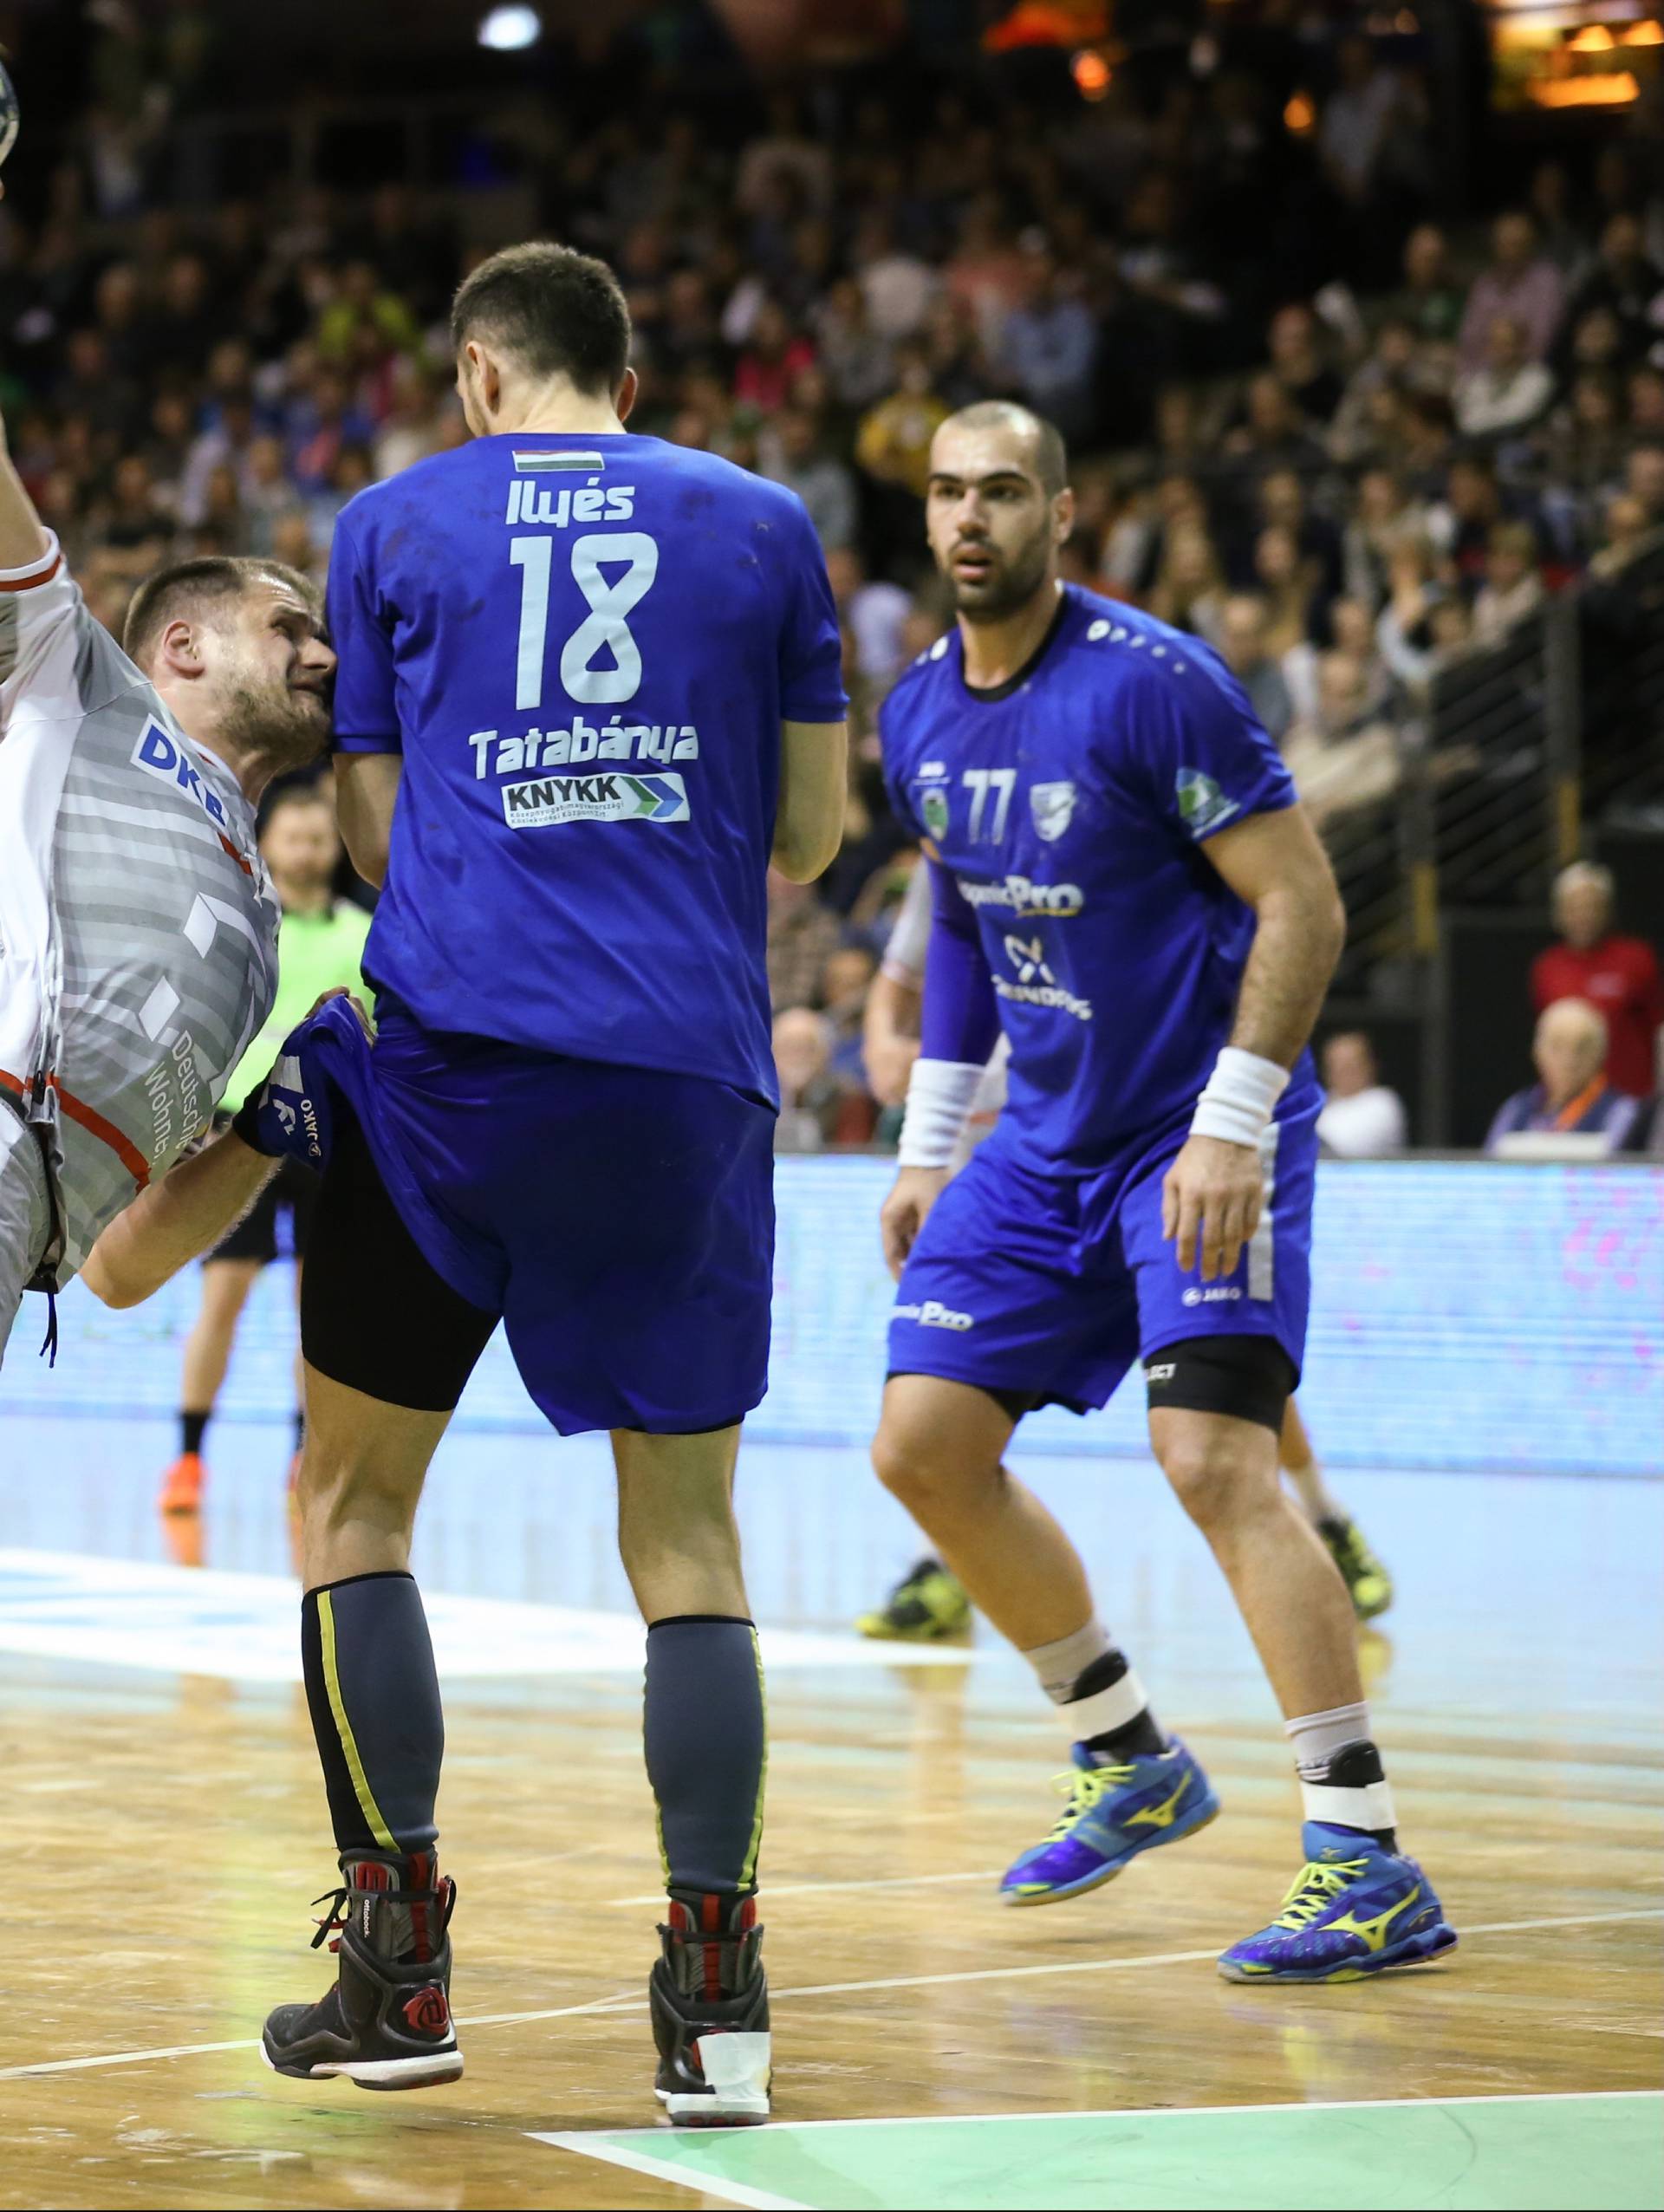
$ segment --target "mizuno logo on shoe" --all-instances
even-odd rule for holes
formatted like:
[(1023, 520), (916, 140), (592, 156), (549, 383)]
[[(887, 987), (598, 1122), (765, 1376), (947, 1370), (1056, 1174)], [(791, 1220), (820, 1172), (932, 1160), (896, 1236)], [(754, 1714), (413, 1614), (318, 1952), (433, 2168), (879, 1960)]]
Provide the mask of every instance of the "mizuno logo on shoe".
[(1187, 1771), (1181, 1778), (1177, 1787), (1169, 1798), (1157, 1805), (1141, 1809), (1127, 1816), (1122, 1825), (1143, 1825), (1156, 1828), (1165, 1828), (1171, 1825), (1176, 1817), (1180, 1800), (1189, 1786), (1191, 1776)]
[(1377, 1916), (1360, 1922), (1351, 1911), (1328, 1923), (1327, 1932), (1355, 1933), (1362, 1938), (1369, 1952), (1377, 1954), (1384, 1946), (1391, 1923), (1422, 1896), (1421, 1884), (1418, 1883), (1405, 1898)]

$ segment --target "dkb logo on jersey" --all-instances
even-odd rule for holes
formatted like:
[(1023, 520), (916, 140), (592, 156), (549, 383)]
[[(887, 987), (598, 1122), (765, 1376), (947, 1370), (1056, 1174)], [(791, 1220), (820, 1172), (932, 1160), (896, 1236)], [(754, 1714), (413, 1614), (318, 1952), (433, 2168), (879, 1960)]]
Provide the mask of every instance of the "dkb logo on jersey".
[(511, 828), (549, 826), (577, 820), (611, 822), (634, 820), (669, 823), (688, 820), (690, 812), (683, 777), (672, 773), (641, 776), (614, 773), (539, 778), (505, 786), (503, 794), (505, 819)]

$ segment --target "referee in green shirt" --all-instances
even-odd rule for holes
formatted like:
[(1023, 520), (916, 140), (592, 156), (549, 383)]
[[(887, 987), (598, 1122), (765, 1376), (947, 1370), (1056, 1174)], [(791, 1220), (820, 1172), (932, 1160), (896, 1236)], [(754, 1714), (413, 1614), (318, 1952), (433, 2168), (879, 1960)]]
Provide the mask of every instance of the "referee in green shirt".
[[(282, 907), (277, 994), (270, 1018), (249, 1046), (224, 1094), (219, 1113), (229, 1119), (269, 1070), (283, 1039), (326, 991), (346, 986), (368, 999), (360, 966), (371, 917), (358, 906), (335, 899), (332, 887), (342, 851), (328, 787), (313, 784), (282, 790), (274, 799), (261, 834), (260, 848)], [(203, 1260), (200, 1308), (184, 1351), (179, 1455), (164, 1477), (159, 1502), (164, 1513), (188, 1516), (198, 1511), (205, 1479), (204, 1438), (228, 1364), (239, 1317), (255, 1278), (280, 1250), (280, 1215), (288, 1215), (297, 1291), (318, 1179), (309, 1168), (287, 1161), (248, 1213)], [(302, 1435), (296, 1364), (296, 1453)]]

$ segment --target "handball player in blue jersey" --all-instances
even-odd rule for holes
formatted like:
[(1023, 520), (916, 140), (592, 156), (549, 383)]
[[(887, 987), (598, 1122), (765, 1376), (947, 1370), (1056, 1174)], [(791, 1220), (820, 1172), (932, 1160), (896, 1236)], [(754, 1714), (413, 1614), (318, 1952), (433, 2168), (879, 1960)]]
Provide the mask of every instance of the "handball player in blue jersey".
[[(1224, 664), (1198, 640), (1057, 578), (1074, 509), (1056, 432), (1020, 407), (989, 401), (952, 416), (935, 435), (926, 510), (931, 548), (954, 594), (959, 620), (898, 681), (880, 713), (886, 771), (897, 809), (924, 846), (934, 899), (921, 1016), (895, 1185), (881, 1216), (886, 1253), (899, 1278), (875, 1466), (985, 1612), (1030, 1660), (1074, 1741), (1069, 1805), (1053, 1831), (1009, 1870), (1001, 1893), (1019, 1906), (1069, 1898), (1113, 1877), (1138, 1852), (1192, 1835), (1219, 1806), (1196, 1759), (1160, 1726), (1127, 1656), (1099, 1620), (1081, 1558), (1044, 1506), (1001, 1465), (1017, 1422), (1041, 1403), (1101, 1407), (1135, 1363), (1143, 1364), (1153, 1450), (1227, 1578), (1285, 1716), (1303, 1792), (1305, 1864), (1275, 1920), (1221, 1957), (1232, 1980), (1343, 1980), (1431, 1956), (1455, 1942), (1426, 1876), (1398, 1850), (1392, 1800), (1362, 1695), (1350, 1601), (1333, 1560), (1277, 1482), (1277, 1435), (1303, 1356), (1319, 1092), (1306, 1044), (1341, 946), (1345, 921), (1329, 866), (1277, 753)], [(951, 1183), (946, 1172), (973, 1093), (1001, 1027), (1010, 1044), (1009, 1103), (995, 1130)]]
[[(460, 392), (474, 440), (360, 494), (339, 519), (328, 578), (342, 832), (360, 871), (384, 887), (364, 953), (379, 1012), (374, 1045), (347, 1011), (328, 1009), (292, 1039), (305, 1109), (327, 1108), (328, 1143), (302, 1304), (309, 1428), (299, 1488), (304, 1550), (303, 1667), (341, 1864), (339, 1982), (319, 2004), (281, 2007), (266, 2025), (265, 2054), (283, 2072), (414, 2088), (462, 2071), (448, 2004), (450, 1884), (435, 1872), (435, 1807), (444, 1733), (432, 1654), (407, 1552), (422, 1477), (471, 1369), (498, 1319), (530, 1394), (558, 1430), (612, 1432), (623, 1561), (647, 1623), (646, 1741), (670, 1898), (650, 1988), (661, 2098), (675, 2122), (760, 2121), (769, 2112), (770, 2026), (755, 1905), (764, 1756), (762, 1682), (730, 1499), (740, 1421), (764, 1391), (771, 1271), (774, 1084), (764, 958), (767, 868), (809, 882), (836, 851), (847, 774), (839, 628), (818, 542), (796, 496), (710, 455), (631, 433), (628, 312), (605, 264), (557, 246), (531, 244), (496, 255), (464, 283), (452, 310)], [(517, 1916), (540, 1902), (505, 1883), (501, 1909)]]

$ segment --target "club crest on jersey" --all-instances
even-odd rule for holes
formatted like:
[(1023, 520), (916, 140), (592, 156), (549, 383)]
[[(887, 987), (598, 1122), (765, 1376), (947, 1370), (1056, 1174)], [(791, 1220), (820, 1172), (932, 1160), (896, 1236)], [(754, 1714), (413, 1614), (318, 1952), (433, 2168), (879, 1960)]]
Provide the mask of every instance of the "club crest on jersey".
[(946, 789), (939, 785), (930, 785), (924, 788), (920, 795), (920, 806), (921, 818), (927, 833), (939, 842), (946, 836), (949, 824), (949, 799)]
[(1175, 777), (1175, 794), (1181, 818), (1192, 838), (1201, 838), (1219, 828), (1239, 810), (1238, 803), (1227, 797), (1215, 779), (1200, 771), (1180, 767)]
[(617, 773), (545, 777), (504, 786), (503, 795), (505, 820), (511, 828), (549, 826), (579, 820), (606, 822), (642, 820), (662, 823), (687, 821), (690, 812), (683, 777), (673, 772), (643, 776)]
[(1072, 781), (1033, 784), (1030, 794), (1033, 823), (1037, 836), (1044, 842), (1057, 842), (1068, 830), (1075, 808), (1077, 790)]

